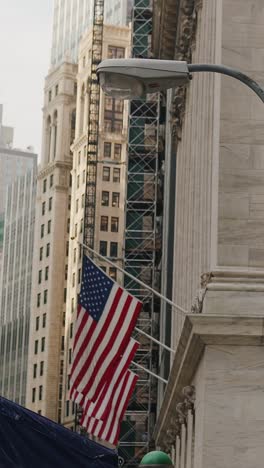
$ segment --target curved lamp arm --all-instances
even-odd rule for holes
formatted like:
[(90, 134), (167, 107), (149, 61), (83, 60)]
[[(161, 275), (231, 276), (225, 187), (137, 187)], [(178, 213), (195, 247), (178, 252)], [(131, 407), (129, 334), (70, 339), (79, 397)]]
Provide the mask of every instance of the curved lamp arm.
[(188, 69), (190, 73), (195, 72), (213, 72), (222, 74), (227, 75), (233, 77), (237, 79), (245, 84), (255, 92), (264, 104), (264, 89), (261, 88), (259, 84), (250, 78), (246, 75), (235, 69), (227, 67), (221, 65), (207, 64), (188, 64)]

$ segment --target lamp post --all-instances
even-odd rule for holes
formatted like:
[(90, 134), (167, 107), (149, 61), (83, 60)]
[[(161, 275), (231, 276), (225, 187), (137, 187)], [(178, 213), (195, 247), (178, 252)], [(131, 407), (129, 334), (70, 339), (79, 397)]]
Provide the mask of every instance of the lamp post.
[(142, 98), (148, 93), (153, 93), (178, 86), (187, 85), (192, 78), (192, 73), (197, 72), (211, 72), (218, 73), (230, 76), (242, 82), (254, 91), (264, 103), (264, 91), (259, 84), (238, 70), (220, 65), (208, 64), (189, 64), (183, 61), (147, 59), (108, 59), (102, 61), (97, 68), (97, 74), (101, 86), (105, 93), (115, 97), (126, 99), (133, 99)]
[(139, 466), (139, 468), (173, 468), (173, 464), (170, 458), (165, 452), (159, 451), (154, 451), (147, 453), (143, 458)]

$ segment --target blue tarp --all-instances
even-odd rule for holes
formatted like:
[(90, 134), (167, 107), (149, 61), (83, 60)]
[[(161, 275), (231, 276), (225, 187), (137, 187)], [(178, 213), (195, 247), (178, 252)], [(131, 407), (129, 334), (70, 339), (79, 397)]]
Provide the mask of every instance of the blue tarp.
[(113, 468), (118, 466), (118, 459), (117, 452), (106, 448), (101, 445), (94, 442), (57, 424), (0, 396), (0, 468), (7, 468), (98, 468)]

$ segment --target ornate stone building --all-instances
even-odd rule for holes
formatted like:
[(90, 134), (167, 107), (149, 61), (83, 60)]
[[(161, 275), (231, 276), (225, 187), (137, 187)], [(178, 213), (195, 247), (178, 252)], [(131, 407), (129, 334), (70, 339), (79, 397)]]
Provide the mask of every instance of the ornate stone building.
[[(224, 466), (238, 468), (252, 466), (259, 468), (263, 465), (264, 414), (262, 410), (264, 377), (262, 366), (263, 345), (264, 255), (263, 209), (264, 195), (264, 171), (263, 104), (251, 90), (234, 79), (210, 73), (193, 74), (193, 79), (188, 88), (180, 88), (167, 93), (167, 112), (165, 185), (166, 189), (165, 200), (163, 265), (172, 275), (170, 283), (163, 277), (164, 292), (170, 291), (173, 301), (187, 311), (188, 318), (175, 309), (171, 314), (171, 346), (176, 349), (175, 358), (170, 361), (171, 370), (166, 391), (160, 393), (160, 410), (154, 436), (158, 445), (171, 451), (176, 467), (210, 468)], [(194, 63), (216, 63), (239, 69), (263, 84), (264, 3), (258, 0), (156, 0), (154, 7), (154, 53), (156, 58), (184, 60)], [(167, 228), (169, 223), (174, 216), (174, 228)], [(165, 307), (162, 322), (166, 324)], [(169, 260), (173, 249), (173, 261)]]

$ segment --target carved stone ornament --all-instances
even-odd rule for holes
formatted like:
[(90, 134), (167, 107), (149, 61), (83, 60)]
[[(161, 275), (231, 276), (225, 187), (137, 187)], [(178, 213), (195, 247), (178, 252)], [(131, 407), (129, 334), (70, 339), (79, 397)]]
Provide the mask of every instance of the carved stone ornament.
[[(177, 24), (176, 44), (174, 60), (186, 61), (191, 64), (192, 60), (192, 52), (195, 46), (198, 12), (202, 5), (202, 0), (181, 0), (180, 12)], [(183, 123), (186, 98), (186, 87), (180, 87), (176, 88), (172, 104), (171, 111), (172, 134), (177, 140), (181, 140), (181, 132)]]
[(213, 276), (214, 275), (210, 272), (201, 275), (201, 289), (198, 290), (196, 297), (195, 296), (194, 302), (191, 308), (191, 313), (195, 314), (199, 314), (202, 313), (204, 299), (206, 294), (207, 288), (207, 286), (210, 282)]

